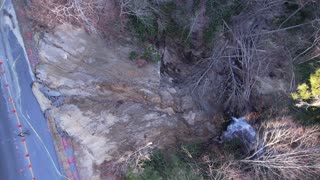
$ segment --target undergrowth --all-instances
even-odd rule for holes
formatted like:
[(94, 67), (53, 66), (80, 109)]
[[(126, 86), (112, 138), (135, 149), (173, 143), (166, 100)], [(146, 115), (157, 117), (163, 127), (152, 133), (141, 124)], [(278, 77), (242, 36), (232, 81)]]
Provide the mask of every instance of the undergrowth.
[(161, 57), (159, 52), (155, 47), (151, 45), (147, 45), (143, 50), (142, 52), (132, 51), (130, 52), (128, 56), (129, 60), (136, 60), (140, 58), (141, 58), (147, 61), (148, 62), (156, 63), (160, 61)]
[[(312, 95), (312, 91), (308, 90), (311, 85), (310, 80), (311, 75), (315, 73), (318, 68), (319, 70), (320, 66), (320, 58), (316, 58), (311, 61), (296, 65), (295, 69), (296, 77), (297, 75), (297, 80), (299, 84), (297, 92), (302, 95), (307, 93), (308, 91), (310, 95), (310, 97), (309, 98), (302, 100), (307, 103), (311, 103), (314, 99), (310, 99)], [(311, 125), (318, 124), (320, 123), (320, 108), (310, 105), (310, 107), (308, 106), (300, 107), (291, 106), (290, 108), (292, 115), (294, 115), (296, 120), (301, 124), (307, 126)], [(304, 84), (307, 88), (308, 89), (302, 89)], [(293, 99), (298, 99), (300, 98), (296, 98), (293, 96)], [(304, 91), (303, 92), (299, 92), (300, 87), (300, 91)], [(294, 95), (298, 93), (293, 93), (293, 95)], [(294, 103), (296, 102), (295, 100)]]
[(309, 79), (310, 75), (314, 73), (316, 70), (320, 68), (320, 58), (316, 58), (312, 60), (301, 64), (297, 64), (295, 67), (295, 70), (297, 77), (298, 82), (307, 82)]
[(225, 162), (219, 155), (220, 153), (224, 153), (226, 157), (230, 157), (239, 159), (243, 157), (240, 151), (240, 143), (238, 139), (234, 140), (231, 140), (223, 144), (221, 150), (214, 149), (205, 142), (201, 142), (197, 141), (193, 143), (188, 144), (184, 144), (173, 150), (155, 150), (151, 156), (149, 160), (143, 162), (143, 170), (139, 172), (133, 170), (129, 170), (126, 175), (126, 179), (131, 180), (187, 180), (195, 180), (208, 179), (213, 176), (215, 176), (216, 172), (208, 173), (212, 170), (221, 168)]
[(216, 33), (223, 24), (223, 20), (224, 21), (228, 23), (231, 19), (231, 17), (237, 15), (242, 11), (245, 6), (245, 5), (242, 0), (233, 0), (229, 1), (221, 0), (209, 0), (206, 5), (207, 9), (206, 10), (206, 14), (209, 18), (209, 22), (207, 28), (204, 29), (204, 35), (203, 37), (205, 42), (207, 46), (212, 46), (213, 40), (215, 36)]
[(126, 179), (131, 180), (163, 180), (167, 179), (174, 180), (186, 179), (195, 180), (201, 179), (197, 172), (194, 172), (188, 164), (188, 162), (181, 156), (181, 152), (168, 152), (157, 150), (151, 156), (150, 160), (143, 162), (143, 171), (139, 173), (134, 172), (133, 170), (129, 170), (126, 175)]
[(129, 27), (131, 27), (132, 31), (134, 34), (139, 40), (143, 42), (150, 41), (152, 42), (153, 41), (157, 38), (158, 32), (158, 30), (156, 22), (154, 18), (150, 17), (147, 21), (147, 23), (134, 16), (130, 16), (130, 20)]
[(299, 108), (293, 106), (290, 109), (296, 120), (299, 124), (306, 126), (310, 126), (318, 124), (319, 126), (320, 122), (320, 108), (318, 107)]
[[(136, 16), (130, 16), (130, 24), (131, 30), (138, 39), (143, 42), (154, 42), (158, 40), (162, 37), (166, 37), (170, 38), (179, 43), (187, 47), (191, 47), (190, 24), (192, 24), (192, 19), (196, 18), (197, 11), (200, 6), (200, 1), (194, 1), (192, 8), (185, 6), (178, 5), (175, 1), (162, 2), (157, 4), (150, 1), (151, 6), (153, 6), (155, 10), (152, 15), (148, 18), (147, 22), (139, 20)], [(219, 0), (210, 0), (206, 2), (206, 14), (208, 21), (206, 24), (206, 28), (203, 29), (203, 41), (207, 47), (211, 47), (213, 40), (218, 29), (223, 25), (223, 21), (229, 22), (232, 16), (234, 16), (240, 13), (244, 7), (245, 4), (243, 0), (233, 0), (229, 1)]]
[[(294, 0), (287, 0), (289, 1), (284, 1), (283, 6), (284, 10), (284, 14), (279, 16), (275, 17), (274, 22), (274, 24), (282, 28), (289, 27), (305, 23), (309, 21), (314, 20), (317, 16), (318, 11), (317, 11), (319, 3), (315, 1), (306, 1), (302, 3), (300, 1)], [(297, 30), (289, 30), (289, 32), (294, 32)]]

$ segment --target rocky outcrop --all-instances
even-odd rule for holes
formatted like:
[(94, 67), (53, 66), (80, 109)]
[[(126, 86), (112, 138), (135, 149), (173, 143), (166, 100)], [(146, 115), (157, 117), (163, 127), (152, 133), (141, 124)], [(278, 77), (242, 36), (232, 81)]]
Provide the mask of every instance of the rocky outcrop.
[[(137, 149), (151, 142), (154, 146), (161, 147), (175, 142), (177, 137), (186, 137), (193, 133), (192, 129), (197, 129), (198, 136), (205, 136), (214, 131), (214, 127), (209, 120), (203, 124), (206, 118), (197, 112), (191, 97), (187, 95), (181, 96), (178, 90), (169, 85), (162, 86), (158, 64), (149, 63), (142, 67), (138, 67), (134, 62), (128, 60), (128, 53), (135, 48), (130, 45), (112, 44), (107, 45), (104, 41), (96, 37), (89, 36), (84, 30), (67, 25), (61, 25), (52, 33), (45, 34), (39, 41), (40, 64), (36, 67), (36, 76), (38, 80), (33, 86), (34, 92), (43, 110), (54, 119), (58, 128), (70, 136), (78, 145), (75, 150), (78, 166), (82, 179), (100, 179), (100, 172), (93, 168), (107, 161), (117, 161), (126, 153)], [(197, 128), (198, 123), (203, 128)]]

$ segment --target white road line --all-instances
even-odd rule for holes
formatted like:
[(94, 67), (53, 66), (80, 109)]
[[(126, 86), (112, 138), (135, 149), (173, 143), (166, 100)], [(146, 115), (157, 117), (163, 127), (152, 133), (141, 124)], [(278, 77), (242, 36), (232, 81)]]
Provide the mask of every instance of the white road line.
[[(24, 55), (26, 58), (28, 66), (30, 76), (33, 81), (35, 80), (35, 78), (31, 68), (31, 65), (28, 59), (27, 53), (25, 47), (23, 39), (21, 35), (21, 32), (19, 28), (19, 23), (17, 19), (16, 13), (13, 7), (12, 3), (7, 7), (9, 12), (12, 16), (16, 25), (15, 29), (14, 27), (13, 29), (12, 24), (9, 20), (8, 22), (3, 22), (6, 24), (10, 27), (11, 31), (13, 32), (19, 43), (22, 49), (23, 49)], [(3, 0), (5, 1), (7, 0)]]
[(22, 55), (19, 55), (14, 61), (11, 67), (11, 69), (14, 69), (17, 61), (20, 57)]
[(30, 119), (30, 117), (28, 113), (28, 111), (26, 111), (26, 114), (29, 119)]
[[(45, 150), (50, 160), (54, 167), (56, 172), (59, 176), (64, 178), (67, 179), (69, 178), (65, 176), (58, 170), (58, 169), (50, 153), (45, 144), (40, 136), (34, 128), (29, 121), (24, 115), (21, 110), (20, 108), (21, 107), (17, 108), (20, 113), (25, 121), (26, 121), (34, 133), (41, 143)], [(21, 101), (20, 102), (21, 104)]]
[(6, 1), (7, 0), (3, 0), (3, 1), (0, 6), (0, 12), (2, 10)]
[[(9, 65), (11, 64), (9, 60), (7, 58), (9, 69), (11, 72), (13, 77), (11, 77), (11, 81), (12, 79), (14, 86), (15, 91), (16, 89), (16, 95), (15, 93), (17, 104), (16, 110), (19, 111), (20, 114), (25, 121), (30, 127), (40, 142), (40, 143), (44, 148), (49, 158), (55, 169), (55, 172), (61, 177), (68, 179), (68, 178), (61, 173), (58, 168), (53, 159), (53, 158), (50, 153), (42, 139), (35, 129), (26, 117), (22, 111), (21, 107), (21, 89), (19, 84), (19, 80), (15, 67), (16, 63), (18, 59), (19, 58), (15, 59), (11, 66)], [(28, 59), (26, 56), (26, 60), (28, 61)], [(28, 114), (29, 119), (31, 119), (29, 115)]]
[(68, 179), (68, 178), (61, 173), (58, 169), (57, 166), (54, 161), (53, 158), (50, 153), (42, 139), (30, 122), (28, 119), (31, 119), (29, 115), (27, 113), (28, 118), (26, 118), (21, 108), (22, 107), (21, 98), (21, 89), (19, 85), (19, 79), (18, 79), (16, 71), (12, 67), (11, 71), (13, 71), (13, 81), (15, 81), (15, 83), (17, 91), (17, 98), (16, 96), (17, 103), (17, 107), (16, 107), (18, 111), (22, 117), (27, 123), (30, 127), (40, 142), (41, 144), (44, 148), (50, 160), (54, 167), (57, 174), (62, 177)]

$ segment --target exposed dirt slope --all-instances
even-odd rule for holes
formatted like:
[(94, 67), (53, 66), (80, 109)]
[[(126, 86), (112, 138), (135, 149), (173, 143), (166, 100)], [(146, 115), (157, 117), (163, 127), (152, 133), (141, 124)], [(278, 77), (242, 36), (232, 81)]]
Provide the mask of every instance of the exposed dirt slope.
[(106, 45), (103, 40), (88, 35), (83, 29), (75, 28), (69, 25), (60, 25), (53, 33), (47, 34), (39, 41), (40, 62), (36, 68), (36, 76), (39, 81), (33, 85), (39, 88), (45, 96), (41, 95), (35, 91), (44, 111), (45, 111), (55, 119), (58, 129), (67, 134), (79, 145), (76, 151), (78, 166), (82, 179), (100, 179), (100, 172), (95, 172), (94, 167), (108, 161), (120, 161), (124, 160), (123, 156), (151, 142), (158, 147), (175, 143), (177, 137), (187, 137), (191, 133), (190, 129), (197, 129), (200, 136), (205, 136), (210, 132), (214, 132), (214, 126), (206, 121), (202, 114), (196, 111), (191, 96), (180, 96), (178, 91), (168, 84), (160, 86), (159, 64), (149, 63), (141, 68), (127, 58), (132, 46), (118, 44)]

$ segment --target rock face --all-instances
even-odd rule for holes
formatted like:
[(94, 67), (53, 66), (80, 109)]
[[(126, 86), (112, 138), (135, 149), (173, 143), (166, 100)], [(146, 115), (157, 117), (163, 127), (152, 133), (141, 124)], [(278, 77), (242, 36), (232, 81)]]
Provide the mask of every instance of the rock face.
[(34, 84), (33, 89), (43, 110), (55, 120), (57, 127), (70, 136), (78, 145), (75, 151), (78, 168), (83, 179), (102, 179), (99, 171), (94, 168), (107, 161), (116, 161), (129, 151), (134, 151), (150, 142), (159, 147), (176, 142), (176, 137), (186, 137), (190, 132), (190, 126), (197, 128), (197, 122), (203, 126), (199, 132), (211, 132), (215, 129), (210, 123), (206, 124), (198, 120), (205, 120), (194, 107), (191, 97), (187, 96), (179, 97), (179, 92), (172, 87), (160, 85), (159, 64), (148, 63), (142, 67), (138, 67), (136, 63), (128, 60), (128, 54), (134, 48), (129, 45), (114, 44), (108, 45), (101, 39), (89, 36), (84, 30), (75, 28), (69, 25), (60, 25), (53, 33), (47, 34), (39, 40), (40, 62), (36, 69), (36, 75), (38, 82)]

